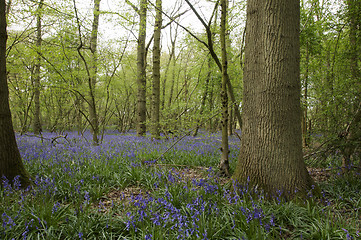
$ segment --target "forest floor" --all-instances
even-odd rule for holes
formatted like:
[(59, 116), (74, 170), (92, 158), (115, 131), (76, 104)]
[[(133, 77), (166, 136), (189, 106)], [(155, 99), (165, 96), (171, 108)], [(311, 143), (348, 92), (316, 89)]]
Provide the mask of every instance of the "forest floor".
[[(3, 179), (4, 188), (0, 189), (0, 239), (170, 239), (341, 239), (361, 239), (361, 192), (361, 178), (356, 174), (339, 175), (340, 157), (332, 156), (319, 163), (312, 161), (308, 169), (311, 175), (322, 190), (322, 198), (312, 196), (296, 201), (287, 201), (278, 196), (266, 201), (263, 193), (252, 190), (245, 186), (239, 186), (235, 192), (229, 190), (230, 179), (217, 176), (217, 167), (220, 156), (220, 135), (203, 132), (195, 138), (188, 136), (177, 143), (178, 139), (165, 139), (154, 141), (147, 137), (139, 138), (132, 132), (121, 134), (112, 131), (105, 135), (101, 145), (95, 146), (90, 143), (91, 135), (81, 138), (75, 133), (64, 133), (60, 139), (56, 133), (45, 133), (41, 138), (31, 135), (17, 136), (18, 146), (27, 169), (33, 178), (34, 186), (24, 192), (14, 188)], [(239, 138), (232, 136), (230, 140), (230, 166), (233, 171), (238, 158), (239, 148)]]
[[(207, 178), (207, 173), (209, 168), (205, 167), (201, 167), (181, 165), (166, 165), (153, 165), (152, 167), (164, 168), (170, 170), (168, 169), (172, 169), (178, 174), (176, 175), (181, 176), (180, 181), (185, 181), (202, 180)], [(107, 194), (103, 199), (104, 201), (103, 203), (109, 206), (114, 202), (119, 200), (120, 196), (123, 196), (124, 199), (130, 200), (132, 196), (142, 194), (144, 194), (148, 191), (139, 187), (130, 186), (122, 189), (114, 189)], [(319, 168), (311, 167), (306, 167), (310, 175), (314, 180), (316, 184), (327, 182), (331, 178), (337, 178), (340, 174), (334, 172), (330, 169)], [(221, 176), (217, 178), (219, 183), (223, 186), (230, 181), (230, 177), (223, 177)], [(175, 171), (174, 167), (178, 167)]]

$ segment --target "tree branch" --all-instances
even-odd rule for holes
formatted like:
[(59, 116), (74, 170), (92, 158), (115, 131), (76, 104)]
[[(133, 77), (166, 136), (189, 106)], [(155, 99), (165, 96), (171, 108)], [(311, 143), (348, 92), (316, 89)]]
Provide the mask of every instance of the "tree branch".
[(139, 9), (132, 3), (128, 0), (125, 0), (125, 2), (129, 5), (139, 14)]

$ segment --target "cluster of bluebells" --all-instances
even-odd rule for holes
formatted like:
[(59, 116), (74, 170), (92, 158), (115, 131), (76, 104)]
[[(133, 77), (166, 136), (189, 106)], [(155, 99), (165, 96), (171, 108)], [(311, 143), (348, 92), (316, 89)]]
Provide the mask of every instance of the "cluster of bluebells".
[[(90, 139), (90, 133), (84, 133), (85, 138), (72, 132), (62, 133), (67, 138), (57, 138), (57, 133), (43, 133), (42, 139), (34, 136), (17, 136), (18, 144), (23, 160), (30, 165), (41, 165), (53, 168), (60, 168), (70, 177), (74, 176), (79, 169), (90, 160), (92, 161), (101, 159), (106, 164), (115, 159), (120, 159), (128, 161), (135, 166), (139, 166), (140, 160), (145, 160), (141, 158), (146, 155), (154, 155), (154, 159), (146, 159), (147, 162), (151, 163), (163, 153), (167, 151), (167, 156), (159, 159), (171, 159), (175, 156), (183, 155), (188, 158), (190, 153), (194, 157), (200, 156), (204, 159), (211, 158), (218, 159), (220, 153), (217, 147), (219, 143), (220, 136), (216, 135), (202, 135), (196, 138), (188, 136), (179, 141), (175, 139), (152, 140), (151, 138), (140, 138), (133, 134), (104, 134), (103, 141), (100, 146), (94, 146), (90, 141), (85, 139)], [(238, 152), (238, 144), (230, 144), (231, 154), (235, 155), (229, 159), (235, 159)], [(56, 142), (51, 140), (56, 138)], [(235, 143), (238, 141), (233, 139)]]
[(2, 227), (6, 230), (10, 230), (16, 225), (12, 217), (6, 214), (6, 212), (4, 212), (1, 217), (2, 217)]
[[(62, 215), (65, 204), (73, 207), (66, 217), (59, 217), (64, 224), (70, 224), (69, 222), (84, 215), (93, 207), (97, 208), (96, 214), (104, 215), (108, 212), (106, 204), (94, 194), (93, 185), (100, 188), (106, 184), (104, 179), (110, 178), (103, 173), (103, 167), (115, 172), (110, 177), (117, 173), (122, 179), (124, 171), (136, 172), (140, 169), (149, 169), (160, 160), (164, 163), (174, 159), (188, 161), (180, 164), (192, 163), (196, 158), (199, 164), (204, 166), (217, 165), (220, 152), (218, 148), (220, 136), (215, 134), (211, 135), (201, 135), (196, 138), (186, 137), (174, 145), (176, 139), (164, 140), (152, 140), (148, 138), (140, 138), (131, 133), (125, 134), (105, 134), (101, 146), (94, 146), (88, 139), (92, 139), (89, 132), (84, 133), (85, 139), (72, 132), (62, 133), (65, 137), (60, 139), (56, 133), (44, 133), (41, 139), (35, 136), (17, 136), (19, 148), (27, 168), (32, 170), (33, 184), (32, 189), (21, 190), (21, 194), (16, 195), (21, 187), (18, 176), (11, 183), (5, 178), (1, 179), (2, 183), (3, 199), (15, 195), (20, 198), (14, 208), (2, 209), (1, 215), (2, 227), (0, 231), (0, 238), (7, 238), (15, 228), (20, 229), (22, 239), (30, 238), (31, 231), (39, 231), (38, 227), (46, 230), (53, 223), (45, 221), (44, 216), (39, 217), (37, 212), (25, 208), (25, 199), (43, 199), (41, 204), (48, 205), (50, 220)], [(223, 188), (219, 183), (211, 167), (209, 168), (207, 179), (194, 179), (188, 182), (174, 169), (168, 171), (158, 170), (150, 171), (151, 181), (155, 194), (140, 193), (130, 198), (131, 207), (127, 213), (124, 222), (128, 233), (132, 232), (139, 236), (141, 231), (145, 239), (157, 239), (156, 232), (150, 232), (143, 225), (152, 226), (171, 238), (188, 239), (209, 239), (214, 238), (215, 231), (207, 223), (216, 221), (226, 224), (230, 232), (238, 228), (244, 231), (252, 231), (252, 226), (267, 233), (281, 229), (277, 226), (275, 216), (266, 212), (262, 207), (263, 193), (249, 192), (248, 185), (240, 186), (234, 183), (232, 191)], [(238, 148), (237, 138), (231, 139), (231, 150), (230, 159), (236, 159)], [(80, 239), (85, 239), (87, 233), (80, 227), (74, 235)], [(347, 239), (352, 239), (351, 233), (343, 229)], [(112, 203), (112, 208), (121, 207), (116, 204)], [(280, 195), (275, 198), (281, 204)], [(109, 220), (105, 223), (107, 230)], [(24, 217), (27, 210), (28, 217)]]
[[(165, 152), (171, 145), (173, 148), (167, 152), (168, 158), (164, 156), (158, 159), (162, 162), (166, 159), (172, 159), (175, 154), (184, 153), (186, 159), (191, 151), (195, 156), (201, 154), (205, 156), (219, 155), (218, 149), (213, 147), (218, 140), (219, 136), (202, 136), (197, 140), (187, 137), (173, 145), (177, 139), (159, 140), (155, 141), (148, 138), (139, 138), (134, 133), (120, 134), (111, 133), (104, 136), (101, 146), (94, 146), (89, 139), (92, 139), (88, 131), (81, 136), (73, 132), (65, 132), (60, 134), (66, 137), (61, 137), (56, 133), (43, 133), (41, 137), (29, 134), (17, 136), (19, 149), (26, 167), (31, 173), (33, 183), (32, 188), (25, 191), (30, 193), (20, 195), (22, 202), (27, 197), (35, 199), (39, 198), (46, 199), (42, 204), (49, 204), (50, 214), (56, 215), (62, 207), (62, 202), (66, 203), (79, 199), (80, 205), (74, 212), (75, 217), (93, 201), (98, 201), (89, 193), (89, 182), (93, 182), (95, 186), (100, 184), (102, 180), (102, 172), (95, 170), (93, 175), (85, 183), (78, 173), (87, 172), (90, 167), (97, 163), (119, 172), (125, 170), (117, 168), (128, 164), (132, 168), (143, 168), (142, 162), (145, 156), (154, 156), (146, 161), (150, 165), (156, 163), (155, 159)], [(156, 176), (154, 184), (162, 187), (166, 184), (175, 184), (180, 181), (180, 177), (171, 173), (164, 175), (159, 172), (153, 172)], [(6, 178), (2, 178), (2, 190), (4, 195), (10, 197), (21, 187), (17, 176), (11, 184)], [(18, 215), (2, 212), (3, 230), (8, 230), (16, 225)], [(22, 222), (23, 236), (27, 236), (32, 223), (35, 218), (31, 217)], [(98, 208), (103, 209), (101, 200)], [(26, 211), (20, 208), (19, 213)], [(122, 166), (119, 162), (125, 162)]]
[[(183, 182), (183, 191), (178, 193), (180, 195), (174, 196), (169, 192), (168, 186), (162, 196), (154, 197), (148, 194), (138, 194), (131, 197), (131, 202), (137, 211), (127, 212), (126, 228), (135, 232), (144, 224), (149, 224), (157, 226), (163, 229), (169, 229), (169, 231), (178, 233), (177, 238), (182, 239), (194, 238), (199, 239), (212, 239), (212, 231), (206, 227), (208, 221), (212, 221), (212, 219), (222, 218), (222, 209), (226, 203), (233, 210), (230, 214), (230, 219), (232, 219), (232, 225), (229, 230), (246, 226), (254, 225), (258, 228), (263, 228), (267, 232), (276, 227), (274, 216), (267, 216), (259, 205), (251, 199), (245, 201), (244, 196), (247, 195), (247, 187), (238, 188), (237, 193), (221, 188), (215, 180), (193, 179), (190, 186)], [(181, 204), (178, 200), (181, 199)], [(221, 199), (226, 199), (226, 202)]]
[(137, 212), (127, 212), (128, 220), (126, 224), (128, 231), (131, 227), (135, 231), (137, 231), (137, 225), (143, 222), (150, 222), (156, 226), (178, 232), (178, 238), (184, 239), (194, 235), (198, 237), (201, 235), (199, 223), (203, 214), (216, 216), (218, 210), (217, 205), (204, 201), (201, 196), (194, 199), (189, 203), (186, 204), (185, 208), (178, 207), (174, 205), (170, 194), (167, 191), (165, 197), (154, 198), (150, 197), (143, 198), (141, 194), (137, 196), (133, 203), (137, 208)]

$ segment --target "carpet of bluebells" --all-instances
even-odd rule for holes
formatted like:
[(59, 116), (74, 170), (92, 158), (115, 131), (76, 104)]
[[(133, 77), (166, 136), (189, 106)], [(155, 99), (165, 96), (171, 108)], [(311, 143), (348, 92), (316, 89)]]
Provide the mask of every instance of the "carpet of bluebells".
[[(360, 227), (361, 197), (361, 180), (356, 176), (335, 177), (321, 183), (323, 197), (316, 198), (311, 195), (306, 199), (286, 201), (277, 196), (266, 200), (264, 194), (248, 188), (247, 184), (241, 186), (227, 182), (217, 176), (216, 170), (220, 156), (220, 135), (214, 134), (202, 133), (196, 137), (191, 137), (153, 140), (149, 137), (137, 137), (133, 131), (123, 134), (115, 132), (107, 132), (99, 146), (92, 146), (90, 133), (81, 136), (68, 131), (61, 137), (54, 133), (43, 133), (42, 137), (30, 135), (17, 136), (18, 145), (25, 165), (32, 177), (33, 186), (22, 190), (17, 178), (11, 184), (6, 178), (2, 178), (3, 186), (0, 190), (0, 212), (1, 216), (0, 239), (361, 239)], [(235, 167), (239, 150), (239, 140), (235, 137), (230, 137), (230, 159), (231, 169)]]

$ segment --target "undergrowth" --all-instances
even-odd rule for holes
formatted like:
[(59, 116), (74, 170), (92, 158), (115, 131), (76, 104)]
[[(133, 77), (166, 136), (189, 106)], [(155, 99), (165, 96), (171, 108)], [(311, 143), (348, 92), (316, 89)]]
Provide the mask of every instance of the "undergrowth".
[[(16, 178), (12, 184), (3, 178), (3, 186), (0, 192), (0, 212), (1, 216), (0, 239), (360, 239), (361, 222), (360, 218), (361, 202), (360, 197), (361, 181), (359, 176), (355, 175), (333, 177), (319, 184), (322, 189), (323, 197), (285, 201), (276, 196), (273, 200), (266, 200), (262, 192), (254, 192), (245, 186), (237, 186), (218, 177), (215, 171), (220, 157), (220, 135), (203, 133), (196, 138), (187, 137), (177, 143), (172, 149), (168, 149), (177, 139), (152, 140), (137, 137), (133, 134), (107, 134), (101, 146), (95, 146), (73, 133), (68, 133), (67, 138), (54, 140), (55, 134), (45, 133), (43, 139), (30, 136), (17, 136), (18, 143), (25, 165), (32, 177), (33, 186), (22, 191)], [(230, 140), (230, 151), (231, 169), (235, 168), (238, 152), (238, 139), (233, 136)], [(326, 168), (332, 167), (331, 163)]]

